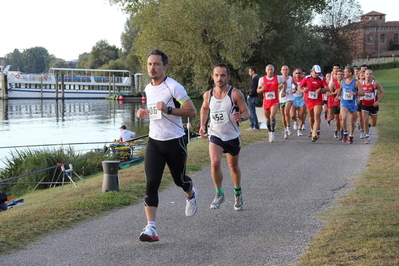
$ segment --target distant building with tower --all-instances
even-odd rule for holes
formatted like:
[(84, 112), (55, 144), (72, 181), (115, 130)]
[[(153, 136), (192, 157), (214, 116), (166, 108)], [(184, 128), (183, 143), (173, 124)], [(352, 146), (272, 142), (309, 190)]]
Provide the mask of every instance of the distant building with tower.
[[(350, 34), (354, 41), (356, 48), (352, 53), (352, 58), (356, 59), (365, 58), (395, 57), (399, 56), (399, 21), (386, 21), (386, 14), (374, 11), (362, 15), (360, 21), (351, 23), (343, 27), (347, 35)], [(379, 5), (377, 1), (375, 5)], [(391, 10), (395, 12), (397, 11)]]

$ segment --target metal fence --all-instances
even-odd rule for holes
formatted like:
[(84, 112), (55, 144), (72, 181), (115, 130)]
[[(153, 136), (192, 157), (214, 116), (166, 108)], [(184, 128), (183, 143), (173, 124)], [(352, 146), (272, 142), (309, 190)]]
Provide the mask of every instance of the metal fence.
[(370, 58), (358, 59), (353, 59), (352, 61), (352, 65), (355, 66), (360, 66), (363, 64), (372, 65), (370, 64), (386, 63), (390, 62), (397, 61), (399, 62), (399, 56), (393, 56), (395, 55), (388, 57)]

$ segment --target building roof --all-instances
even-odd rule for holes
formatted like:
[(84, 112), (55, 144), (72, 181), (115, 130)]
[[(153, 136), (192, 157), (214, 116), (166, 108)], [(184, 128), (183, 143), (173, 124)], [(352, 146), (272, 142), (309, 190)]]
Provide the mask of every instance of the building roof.
[(366, 16), (377, 16), (386, 15), (386, 14), (375, 11), (371, 11), (371, 12), (361, 15), (361, 17)]
[[(361, 15), (361, 20), (357, 22), (353, 22), (346, 25), (342, 28), (365, 27), (374, 27), (378, 26), (389, 27), (398, 27), (399, 25), (399, 21), (385, 21), (385, 16), (386, 14), (375, 11), (372, 11), (365, 14)], [(374, 19), (368, 19), (368, 17), (372, 17), (375, 16), (383, 16), (384, 18), (376, 20)]]

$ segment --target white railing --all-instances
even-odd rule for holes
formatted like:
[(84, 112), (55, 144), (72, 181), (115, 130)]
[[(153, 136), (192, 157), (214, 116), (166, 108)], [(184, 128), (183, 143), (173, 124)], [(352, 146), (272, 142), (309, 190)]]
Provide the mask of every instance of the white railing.
[(363, 64), (371, 65), (372, 64), (386, 63), (390, 62), (397, 61), (399, 62), (399, 56), (392, 56), (388, 57), (371, 58), (359, 59), (353, 59), (352, 61), (352, 65), (355, 66), (360, 66)]

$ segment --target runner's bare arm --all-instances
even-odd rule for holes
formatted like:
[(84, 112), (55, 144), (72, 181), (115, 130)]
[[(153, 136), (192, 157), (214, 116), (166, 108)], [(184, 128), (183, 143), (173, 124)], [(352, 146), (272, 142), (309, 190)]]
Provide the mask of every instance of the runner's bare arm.
[(236, 89), (234, 90), (233, 91), (233, 98), (240, 111), (240, 113), (236, 114), (234, 114), (234, 117), (235, 121), (240, 122), (247, 120), (250, 116), (248, 108), (244, 98), (244, 96), (241, 91), (240, 91)]

